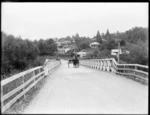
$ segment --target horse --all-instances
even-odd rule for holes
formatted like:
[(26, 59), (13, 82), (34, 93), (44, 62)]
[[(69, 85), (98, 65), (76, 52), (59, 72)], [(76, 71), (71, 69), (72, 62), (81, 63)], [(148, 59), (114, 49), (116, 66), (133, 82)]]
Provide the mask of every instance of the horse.
[(70, 59), (68, 61), (68, 66), (69, 68), (69, 64), (73, 63), (73, 61), (74, 60)]

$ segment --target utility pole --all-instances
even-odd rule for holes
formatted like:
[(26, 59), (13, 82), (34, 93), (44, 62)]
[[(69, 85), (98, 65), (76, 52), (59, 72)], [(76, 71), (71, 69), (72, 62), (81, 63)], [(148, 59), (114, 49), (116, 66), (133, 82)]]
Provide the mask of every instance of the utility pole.
[(120, 41), (118, 44), (118, 63), (119, 65), (119, 60), (120, 56), (119, 58), (120, 50)]

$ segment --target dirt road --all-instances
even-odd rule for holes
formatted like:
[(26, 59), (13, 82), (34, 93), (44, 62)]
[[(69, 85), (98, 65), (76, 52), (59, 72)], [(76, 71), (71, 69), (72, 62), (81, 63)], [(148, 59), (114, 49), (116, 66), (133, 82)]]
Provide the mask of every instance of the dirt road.
[(78, 68), (73, 68), (73, 66), (68, 67), (67, 63), (66, 61), (62, 61), (62, 63), (60, 67), (48, 77), (46, 82), (44, 86), (39, 93), (33, 100), (31, 103), (24, 112), (25, 114), (30, 113), (42, 113), (46, 114), (46, 113), (50, 114), (55, 113), (61, 114), (59, 113), (87, 113), (112, 114), (119, 113), (126, 114), (130, 113), (139, 114), (148, 113), (148, 87), (129, 79), (114, 74), (96, 70), (89, 68), (81, 66)]

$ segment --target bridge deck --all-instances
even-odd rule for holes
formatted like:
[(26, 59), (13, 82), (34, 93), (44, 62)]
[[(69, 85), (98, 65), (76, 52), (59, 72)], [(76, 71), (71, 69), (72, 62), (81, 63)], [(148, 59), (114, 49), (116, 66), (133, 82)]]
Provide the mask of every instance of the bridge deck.
[(61, 65), (52, 75), (48, 76), (47, 80), (44, 86), (39, 93), (33, 100), (24, 113), (102, 113), (110, 114), (115, 113), (123, 113), (121, 114), (133, 113), (137, 114), (144, 113), (148, 113), (148, 87), (129, 79), (115, 75), (114, 74), (96, 70), (89, 68), (88, 68), (81, 66), (78, 68), (73, 68), (71, 64), (70, 68), (69, 69), (66, 61), (62, 61)]

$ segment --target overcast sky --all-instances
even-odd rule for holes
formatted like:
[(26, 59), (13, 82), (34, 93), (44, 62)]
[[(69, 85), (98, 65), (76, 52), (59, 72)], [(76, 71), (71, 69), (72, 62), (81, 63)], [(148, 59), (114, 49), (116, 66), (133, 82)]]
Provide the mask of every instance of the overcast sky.
[(15, 36), (20, 36), (23, 38), (27, 38), (31, 40), (38, 40), (41, 38), (46, 39), (48, 38), (59, 37), (57, 38), (75, 35), (77, 33), (81, 36), (86, 36), (92, 37), (96, 34), (99, 29), (100, 33), (105, 33), (108, 28), (110, 32), (110, 33), (117, 32), (117, 31), (122, 32), (123, 32), (136, 26), (147, 27), (148, 27), (148, 3), (92, 3), (38, 3), (33, 3), (29, 2), (31, 3), (2, 3), (2, 11), (1, 9), (2, 16), (1, 20), (2, 26), (2, 31), (8, 34), (12, 34)]

